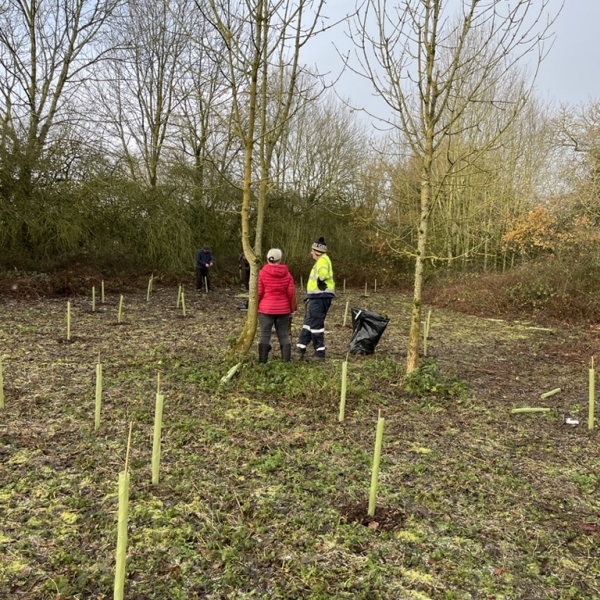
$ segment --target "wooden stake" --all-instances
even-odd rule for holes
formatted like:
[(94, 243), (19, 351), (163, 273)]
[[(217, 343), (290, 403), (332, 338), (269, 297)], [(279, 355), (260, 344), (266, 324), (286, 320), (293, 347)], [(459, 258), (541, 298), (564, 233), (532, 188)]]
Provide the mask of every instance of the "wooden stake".
[(92, 312), (95, 312), (96, 300), (96, 293), (95, 286), (92, 286)]
[(130, 426), (128, 436), (127, 448), (126, 452), (125, 467), (124, 469), (126, 473), (128, 471), (129, 459), (131, 445), (132, 429), (133, 422), (131, 420), (130, 422)]
[(105, 291), (104, 282), (102, 279), (101, 284), (101, 303), (104, 304), (105, 300)]
[(120, 295), (120, 298), (118, 312), (118, 317), (117, 321), (119, 325), (121, 323), (122, 315), (123, 303), (124, 299), (123, 295)]
[(183, 289), (182, 288), (181, 295), (181, 301), (183, 317), (187, 316), (186, 315), (186, 310), (185, 297)]

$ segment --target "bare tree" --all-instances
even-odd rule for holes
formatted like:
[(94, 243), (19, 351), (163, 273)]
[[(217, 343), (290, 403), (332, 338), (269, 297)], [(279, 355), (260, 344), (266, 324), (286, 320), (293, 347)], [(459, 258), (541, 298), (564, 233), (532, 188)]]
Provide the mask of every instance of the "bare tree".
[(120, 141), (120, 153), (124, 156), (131, 177), (136, 180), (141, 179), (153, 188), (157, 186), (162, 155), (167, 137), (171, 131), (174, 111), (182, 101), (184, 92), (183, 56), (187, 49), (189, 40), (181, 24), (190, 8), (183, 2), (148, 2), (144, 0), (124, 0), (118, 11), (118, 21), (111, 30), (109, 41), (112, 50), (110, 54), (111, 60), (97, 75), (102, 84), (95, 86), (95, 95), (99, 103), (98, 115), (106, 130), (106, 136)]
[(569, 207), (575, 215), (587, 217), (596, 224), (600, 223), (600, 208), (598, 202), (600, 191), (600, 101), (591, 101), (586, 104), (573, 107), (562, 105), (553, 121), (553, 145), (552, 160), (554, 164), (561, 164), (562, 168), (554, 169), (554, 186), (561, 198), (563, 213), (567, 207), (563, 204), (566, 198), (570, 197)]
[[(398, 129), (410, 155), (420, 162), (420, 212), (415, 253), (414, 285), (406, 368), (408, 373), (418, 368), (421, 318), (421, 304), (424, 268), (426, 260), (429, 221), (443, 180), (459, 165), (480, 155), (496, 143), (525, 105), (531, 91), (531, 86), (520, 84), (510, 86), (510, 95), (502, 83), (511, 78), (525, 56), (537, 52), (534, 68), (542, 58), (552, 19), (548, 14), (549, 0), (518, 0), (508, 3), (497, 0), (463, 0), (453, 3), (443, 0), (405, 0), (401, 2), (382, 0), (366, 0), (353, 23), (352, 34), (358, 50), (359, 72), (369, 79), (376, 92), (386, 103), (392, 114), (387, 124)], [(462, 147), (459, 157), (448, 153), (441, 168), (437, 157), (448, 147), (448, 138), (463, 137), (467, 131), (471, 132), (471, 143)], [(481, 105), (494, 114), (494, 126), (483, 131), (479, 131)], [(458, 5), (457, 13), (451, 17), (450, 10)]]
[(70, 107), (91, 65), (101, 60), (103, 54), (94, 46), (106, 29), (110, 18), (120, 0), (66, 0), (59, 2), (44, 0), (4, 0), (0, 12), (0, 124), (5, 155), (14, 166), (12, 174), (13, 180), (23, 198), (31, 194), (35, 173), (41, 173), (39, 168), (54, 128), (74, 123)]
[[(232, 127), (242, 143), (244, 155), (241, 216), (241, 235), (243, 251), (251, 266), (249, 304), (245, 326), (232, 350), (232, 354), (247, 353), (254, 339), (257, 323), (257, 295), (258, 269), (262, 248), (263, 230), (274, 150), (291, 116), (300, 105), (314, 96), (312, 85), (300, 86), (306, 80), (298, 76), (303, 71), (300, 61), (302, 47), (316, 34), (318, 20), (325, 1), (320, 0), (207, 0), (206, 6), (199, 5), (221, 36), (224, 43), (224, 49), (219, 63), (223, 65), (229, 85), (233, 110)], [(254, 238), (251, 243), (250, 212), (255, 216)]]

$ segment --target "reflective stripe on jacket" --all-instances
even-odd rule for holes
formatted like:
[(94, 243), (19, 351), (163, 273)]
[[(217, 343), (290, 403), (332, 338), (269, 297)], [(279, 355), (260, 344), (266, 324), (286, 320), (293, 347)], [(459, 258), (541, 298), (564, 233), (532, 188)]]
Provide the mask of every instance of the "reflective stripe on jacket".
[[(335, 295), (335, 285), (333, 277), (333, 270), (331, 260), (327, 254), (322, 254), (316, 261), (311, 271), (307, 285), (307, 297), (317, 297), (321, 296), (330, 297)], [(318, 279), (324, 280), (327, 287), (324, 291), (318, 288)]]

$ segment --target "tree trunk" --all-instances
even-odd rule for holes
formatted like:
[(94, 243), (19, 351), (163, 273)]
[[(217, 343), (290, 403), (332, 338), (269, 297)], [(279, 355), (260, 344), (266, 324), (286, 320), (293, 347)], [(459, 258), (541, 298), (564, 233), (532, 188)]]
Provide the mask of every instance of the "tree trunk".
[(430, 208), (431, 184), (432, 145), (427, 144), (421, 175), (421, 209), (417, 241), (417, 254), (415, 262), (413, 298), (408, 342), (406, 370), (407, 374), (419, 368), (419, 351), (421, 336), (421, 318), (423, 277), (426, 254), (426, 248)]

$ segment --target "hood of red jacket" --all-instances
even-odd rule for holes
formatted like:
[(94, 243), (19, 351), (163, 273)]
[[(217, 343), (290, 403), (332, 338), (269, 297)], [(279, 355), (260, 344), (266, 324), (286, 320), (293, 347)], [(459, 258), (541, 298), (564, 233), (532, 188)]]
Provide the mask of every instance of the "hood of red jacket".
[(286, 277), (289, 272), (288, 266), (285, 264), (278, 264), (268, 263), (264, 265), (263, 269), (270, 277), (277, 278), (282, 278)]

